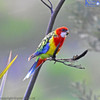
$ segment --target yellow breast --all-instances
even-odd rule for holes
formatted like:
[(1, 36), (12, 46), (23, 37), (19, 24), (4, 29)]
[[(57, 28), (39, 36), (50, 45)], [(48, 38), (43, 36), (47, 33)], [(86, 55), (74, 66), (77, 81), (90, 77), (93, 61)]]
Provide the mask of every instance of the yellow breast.
[(50, 47), (47, 53), (45, 54), (52, 56), (56, 48), (56, 47), (53, 41), (53, 39), (52, 37), (49, 41), (50, 44), (49, 45)]

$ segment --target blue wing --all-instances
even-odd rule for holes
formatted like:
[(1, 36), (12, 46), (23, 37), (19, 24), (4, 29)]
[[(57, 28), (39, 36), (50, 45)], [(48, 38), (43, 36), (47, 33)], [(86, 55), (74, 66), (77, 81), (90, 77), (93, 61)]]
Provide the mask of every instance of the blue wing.
[(49, 49), (49, 41), (52, 37), (54, 34), (54, 32), (52, 32), (47, 35), (45, 37), (40, 44), (37, 49), (36, 52), (31, 55), (28, 59), (28, 61), (35, 57), (41, 55), (39, 54), (43, 54), (46, 53)]
[(41, 49), (37, 50), (34, 54), (34, 56), (38, 56), (38, 55), (46, 53), (49, 49), (49, 43), (48, 43)]
[(28, 58), (28, 62), (29, 61), (33, 58), (40, 55), (41, 54), (42, 54), (46, 53), (49, 49), (49, 43), (47, 43), (47, 44), (42, 47), (44, 48), (37, 49), (37, 51)]

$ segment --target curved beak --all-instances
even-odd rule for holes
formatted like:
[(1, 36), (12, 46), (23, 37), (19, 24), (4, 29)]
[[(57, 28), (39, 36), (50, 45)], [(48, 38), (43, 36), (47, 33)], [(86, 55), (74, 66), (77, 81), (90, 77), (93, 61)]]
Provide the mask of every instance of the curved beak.
[(66, 33), (67, 36), (69, 34), (69, 30), (67, 30)]

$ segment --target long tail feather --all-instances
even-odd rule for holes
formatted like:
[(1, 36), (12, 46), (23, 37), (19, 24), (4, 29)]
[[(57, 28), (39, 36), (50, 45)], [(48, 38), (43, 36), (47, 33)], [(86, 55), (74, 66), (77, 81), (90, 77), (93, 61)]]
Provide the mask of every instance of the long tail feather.
[(42, 59), (38, 58), (32, 66), (27, 74), (23, 80), (23, 81), (27, 79), (33, 74), (34, 74), (35, 70), (38, 69), (39, 66), (44, 63), (46, 59)]
[(32, 66), (27, 74), (23, 80), (23, 81), (29, 78), (34, 71), (37, 64), (37, 62), (35, 62)]

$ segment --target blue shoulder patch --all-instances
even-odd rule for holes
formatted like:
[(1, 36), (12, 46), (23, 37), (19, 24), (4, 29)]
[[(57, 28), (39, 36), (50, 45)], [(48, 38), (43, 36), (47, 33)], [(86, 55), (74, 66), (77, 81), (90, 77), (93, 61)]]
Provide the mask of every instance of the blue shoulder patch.
[(49, 43), (47, 43), (43, 48), (42, 50), (37, 51), (34, 55), (38, 56), (38, 55), (46, 53), (49, 49)]

